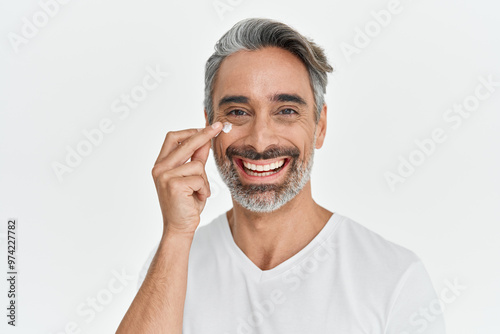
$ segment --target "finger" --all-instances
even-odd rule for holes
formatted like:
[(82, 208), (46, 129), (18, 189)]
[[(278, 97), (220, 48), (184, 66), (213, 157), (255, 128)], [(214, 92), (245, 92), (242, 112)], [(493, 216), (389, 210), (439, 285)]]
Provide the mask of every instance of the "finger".
[[(165, 179), (179, 178), (191, 176), (201, 176), (204, 180), (209, 189), (210, 189), (209, 181), (202, 162), (195, 160), (197, 161), (191, 161), (187, 163), (170, 170), (166, 169), (161, 163), (156, 166), (158, 175), (161, 175), (162, 173), (166, 173), (166, 175), (162, 175), (162, 178)], [(165, 168), (163, 169), (157, 169), (159, 168)]]
[(212, 141), (208, 141), (207, 143), (198, 149), (194, 152), (191, 158), (191, 161), (199, 161), (203, 163), (203, 165), (205, 165), (208, 158), (210, 152), (211, 142)]
[(197, 175), (195, 176), (189, 176), (182, 178), (182, 183), (188, 188), (185, 188), (188, 195), (194, 195), (198, 194), (196, 197), (198, 200), (203, 201), (207, 199), (210, 195), (210, 190), (204, 179)]
[(164, 158), (179, 145), (179, 143), (185, 140), (193, 135), (199, 131), (196, 129), (184, 129), (186, 130), (172, 131), (168, 132), (161, 148), (159, 155), (156, 160), (155, 164)]
[(210, 140), (216, 136), (221, 131), (222, 127), (222, 122), (217, 122), (210, 126), (207, 127), (181, 142), (182, 143), (168, 155), (165, 159), (168, 160), (168, 165), (172, 168), (181, 165), (185, 163), (192, 157), (196, 150), (197, 150), (206, 144), (210, 144)]

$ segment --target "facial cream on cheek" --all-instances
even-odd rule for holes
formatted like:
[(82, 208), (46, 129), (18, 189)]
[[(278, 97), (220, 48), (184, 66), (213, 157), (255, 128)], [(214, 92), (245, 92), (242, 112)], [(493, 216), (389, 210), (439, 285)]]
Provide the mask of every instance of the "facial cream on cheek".
[(232, 124), (229, 122), (225, 122), (223, 123), (223, 127), (222, 131), (225, 133), (229, 133), (230, 132), (232, 128)]
[[(225, 133), (229, 133), (231, 131), (232, 127), (232, 123), (228, 122), (224, 122), (223, 125), (223, 127), (221, 131)], [(220, 132), (215, 135), (216, 138), (220, 133)]]

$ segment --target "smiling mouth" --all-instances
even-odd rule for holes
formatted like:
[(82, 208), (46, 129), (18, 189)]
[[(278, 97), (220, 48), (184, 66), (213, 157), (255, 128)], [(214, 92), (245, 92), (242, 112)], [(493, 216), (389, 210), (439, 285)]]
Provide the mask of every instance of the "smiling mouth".
[(269, 163), (256, 163), (238, 158), (235, 158), (236, 163), (247, 175), (251, 176), (264, 177), (273, 175), (279, 173), (288, 163), (290, 159), (288, 158), (283, 158), (273, 161)]

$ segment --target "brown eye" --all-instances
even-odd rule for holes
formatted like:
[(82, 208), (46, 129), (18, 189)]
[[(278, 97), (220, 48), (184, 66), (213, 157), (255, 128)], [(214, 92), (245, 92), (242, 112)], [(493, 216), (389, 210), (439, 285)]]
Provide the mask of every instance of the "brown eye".
[(247, 113), (246, 112), (240, 109), (235, 109), (233, 110), (229, 111), (227, 115), (242, 116), (243, 116)]
[(293, 113), (297, 114), (297, 112), (295, 110), (288, 108), (284, 109), (283, 109), (278, 113), (286, 115), (292, 115)]

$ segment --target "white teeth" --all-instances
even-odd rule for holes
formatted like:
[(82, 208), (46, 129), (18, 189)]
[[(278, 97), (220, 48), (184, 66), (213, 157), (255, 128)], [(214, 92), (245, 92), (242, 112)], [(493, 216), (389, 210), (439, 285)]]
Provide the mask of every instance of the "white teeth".
[(275, 173), (277, 172), (272, 172), (256, 173), (251, 171), (247, 171), (248, 174), (254, 176), (258, 176), (262, 177), (270, 175)]
[[(265, 165), (257, 165), (250, 163), (246, 162), (242, 160), (243, 164), (247, 169), (255, 171), (266, 171), (273, 170), (280, 167), (284, 164), (285, 160), (284, 159), (282, 160)], [(261, 173), (253, 173), (249, 172), (250, 176), (251, 175), (255, 174), (261, 176), (266, 176), (271, 174), (275, 172)]]

